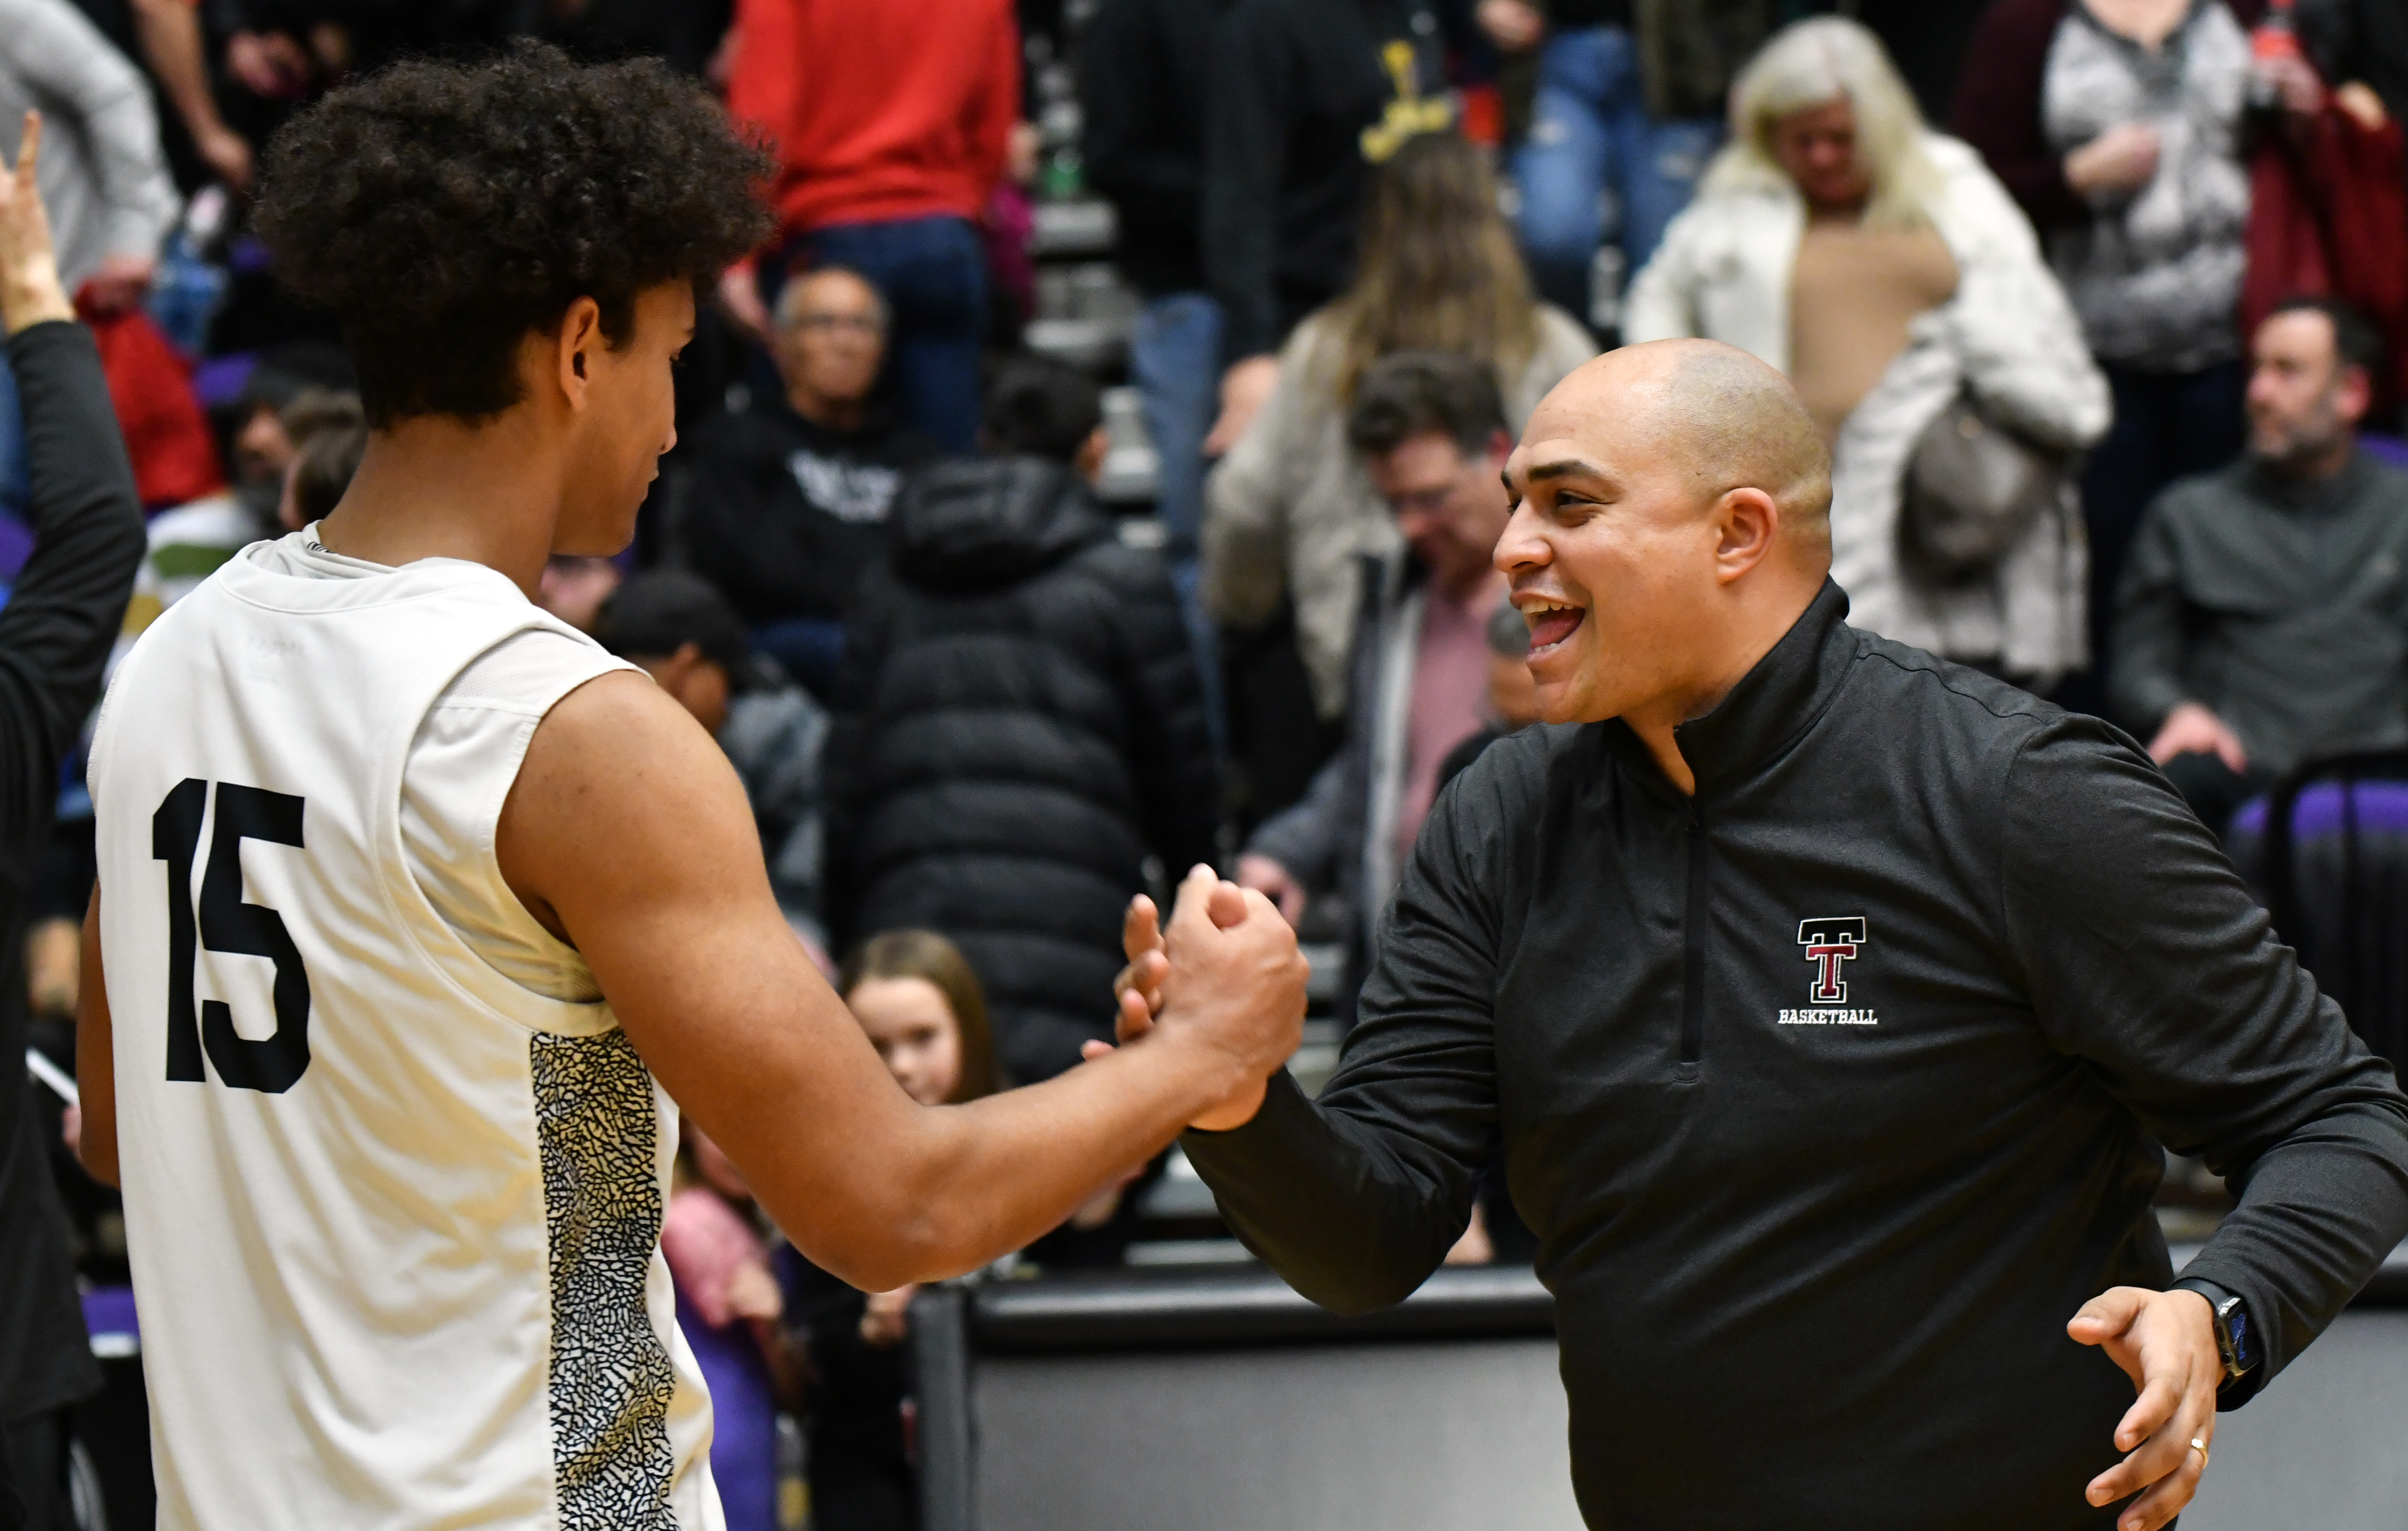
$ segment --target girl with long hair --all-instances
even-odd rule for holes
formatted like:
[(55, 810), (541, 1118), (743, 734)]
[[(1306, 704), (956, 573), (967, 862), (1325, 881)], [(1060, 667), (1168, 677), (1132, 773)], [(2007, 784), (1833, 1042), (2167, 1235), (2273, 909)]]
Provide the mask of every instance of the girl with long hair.
[(1364, 209), (1355, 276), (1342, 295), (1301, 322), (1281, 353), (1280, 379), (1270, 401), (1211, 477), (1203, 540), (1205, 606), (1219, 622), (1236, 628), (1257, 628), (1277, 617), (1283, 596), (1294, 608), (1297, 643), (1320, 717), (1334, 721), (1345, 708), (1347, 665), (1359, 600), (1358, 554), (1392, 555), (1401, 547), (1390, 517), (1344, 438), (1344, 411), (1366, 367), (1384, 356), (1405, 351), (1436, 351), (1471, 356), (1494, 368), (1514, 432), (1546, 391), (1597, 350), (1586, 331), (1569, 315), (1535, 299), (1484, 150), (1451, 133), (1409, 138), (1382, 167)]

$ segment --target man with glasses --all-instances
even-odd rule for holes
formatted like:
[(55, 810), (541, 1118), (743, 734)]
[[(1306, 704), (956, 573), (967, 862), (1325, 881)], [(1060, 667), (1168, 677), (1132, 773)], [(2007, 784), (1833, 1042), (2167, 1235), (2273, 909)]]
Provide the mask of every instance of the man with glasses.
[(1348, 417), (1348, 438), (1395, 518), (1407, 551), (1386, 558), (1366, 557), (1345, 748), (1322, 770), (1303, 800), (1260, 826), (1240, 860), (1237, 880), (1271, 897), (1293, 924), (1301, 914), (1307, 887), (1335, 885), (1351, 909), (1340, 1014), (1351, 1014), (1352, 997), (1367, 967), (1369, 934), (1440, 786), (1440, 769), (1455, 748), (1487, 725), (1487, 622), (1506, 590), (1490, 560), (1511, 509), (1499, 477), (1512, 446), (1493, 373), (1467, 357), (1404, 351), (1375, 364), (1366, 372)]
[(671, 533), (693, 568), (718, 585), (753, 633), (754, 645), (823, 695), (841, 650), (842, 622), (862, 577), (886, 555), (888, 512), (904, 471), (941, 453), (937, 441), (898, 421), (874, 393), (886, 355), (889, 313), (876, 288), (850, 269), (825, 266), (787, 282), (777, 308), (773, 350), (785, 394), (714, 419), (697, 429), (680, 481), (664, 488)]

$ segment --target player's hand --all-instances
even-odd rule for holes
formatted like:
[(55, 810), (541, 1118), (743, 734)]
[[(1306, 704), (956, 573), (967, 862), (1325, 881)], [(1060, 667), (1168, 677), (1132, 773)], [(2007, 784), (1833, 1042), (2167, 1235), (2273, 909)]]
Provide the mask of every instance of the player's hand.
[[(1125, 950), (1130, 960), (1117, 982), (1118, 1035), (1124, 1044), (1144, 1037), (1165, 1015), (1181, 1035), (1240, 1059), (1247, 1082), (1190, 1124), (1217, 1132), (1244, 1124), (1259, 1109), (1269, 1074), (1284, 1064), (1300, 1043), (1306, 966), (1292, 932), (1262, 895), (1217, 879), (1209, 866), (1198, 866), (1182, 882), (1169, 929), (1162, 930), (1154, 903), (1141, 895), (1133, 901), (1125, 926)], [(1095, 1040), (1082, 1050), (1090, 1060), (1111, 1051), (1112, 1045)]]
[(2212, 709), (2197, 702), (2184, 702), (2171, 710), (2148, 749), (2152, 759), (2161, 765), (2183, 753), (2209, 753), (2217, 756), (2235, 775), (2247, 771), (2247, 755), (2238, 737)]
[(2093, 1480), (2086, 1493), (2089, 1504), (2100, 1507), (2140, 1494), (2118, 1517), (2117, 1531), (2155, 1531), (2174, 1518), (2196, 1494), (2205, 1469), (2207, 1451), (2191, 1448), (2194, 1438), (2212, 1449), (2222, 1366), (2214, 1339), (2212, 1309), (2205, 1297), (2186, 1289), (2162, 1292), (2119, 1286), (2092, 1298), (2069, 1324), (2068, 1332), (2078, 1343), (2099, 1346), (2131, 1378), (2139, 1395), (2114, 1433), (2115, 1447), (2128, 1453), (2122, 1463)]
[(12, 168), (0, 159), (0, 321), (9, 335), (45, 321), (73, 319), (74, 313), (59, 279), (51, 233), (36, 183), (43, 122), (38, 111), (25, 112), (19, 158)]

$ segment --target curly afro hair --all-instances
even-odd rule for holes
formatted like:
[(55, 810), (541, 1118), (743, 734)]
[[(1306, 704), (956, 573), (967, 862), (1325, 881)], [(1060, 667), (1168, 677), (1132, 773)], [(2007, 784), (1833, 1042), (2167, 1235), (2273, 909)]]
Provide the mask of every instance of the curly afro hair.
[(550, 45), (526, 42), (475, 64), (407, 61), (337, 90), (290, 121), (269, 142), (253, 221), (280, 280), (300, 301), (335, 316), (351, 351), (367, 423), (378, 428), (417, 414), (489, 419), (520, 400), (516, 349), (527, 332), (551, 328), (577, 297), (593, 297), (612, 345), (627, 339), (638, 293), (672, 281), (704, 281), (766, 238), (772, 221), (754, 191), (772, 168), (767, 155), (734, 134), (724, 111), (693, 82), (654, 60), (582, 66)]

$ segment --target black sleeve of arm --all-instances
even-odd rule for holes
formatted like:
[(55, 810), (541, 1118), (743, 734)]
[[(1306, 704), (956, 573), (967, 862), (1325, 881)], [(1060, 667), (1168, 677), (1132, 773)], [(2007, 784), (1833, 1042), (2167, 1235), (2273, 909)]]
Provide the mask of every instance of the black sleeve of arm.
[(1096, 188), (1112, 202), (1125, 221), (1154, 228), (1194, 228), (1201, 175), (1194, 154), (1177, 147), (1161, 118), (1170, 108), (1160, 51), (1165, 40), (1153, 34), (1142, 0), (1111, 0), (1099, 10), (1081, 39), (1080, 77), (1086, 170)]
[(875, 689), (889, 649), (888, 634), (893, 621), (891, 588), (883, 570), (870, 572), (862, 595), (847, 622), (845, 644), (829, 697), (830, 725), (824, 757), (822, 783), (825, 818), (822, 920), (835, 955), (848, 949), (860, 935), (853, 923), (867, 882), (859, 853), (870, 797), (869, 753), (876, 744)]
[(1137, 586), (1123, 598), (1128, 682), (1132, 688), (1132, 763), (1147, 842), (1164, 861), (1166, 876), (1174, 882), (1192, 866), (1217, 862), (1220, 780), (1206, 723), (1203, 686), (1196, 649), (1168, 574), (1158, 558), (1148, 556), (1138, 561)]
[(8, 359), (22, 401), (29, 487), (37, 544), (0, 614), (0, 853), (22, 865), (29, 836), (48, 824), (58, 789), (58, 771), (95, 700), (145, 548), (144, 524), (134, 479), (93, 341), (80, 324), (60, 320), (30, 326), (8, 339)]
[(1340, 1068), (1317, 1101), (1308, 1101), (1287, 1074), (1275, 1075), (1262, 1111), (1245, 1126), (1225, 1134), (1189, 1132), (1182, 1144), (1235, 1233), (1302, 1295), (1328, 1309), (1353, 1314), (1394, 1303), (1411, 1295), (1442, 1261), (1469, 1222), (1476, 1174), (1494, 1153), (1497, 1127), (1493, 1006), (1498, 943), (1492, 854), (1498, 835), (1468, 829), (1460, 781), (1445, 793), (1425, 829), (1398, 894)]
[(2105, 1084), (2171, 1150), (2203, 1160), (2236, 1187), (2240, 1203), (2186, 1273), (2243, 1295), (2265, 1351), (2255, 1382), (2235, 1385), (2221, 1401), (2229, 1409), (2279, 1371), (2336, 1317), (2408, 1231), (2408, 1105), (2389, 1067), (2372, 1054), (2284, 946), (2215, 842), (2138, 750), (2095, 720), (2066, 717), (2029, 738), (2009, 774), (2002, 826), (2001, 882), (2012, 956), (2025, 968), (2039, 1022), (2057, 1048), (2091, 1062)]
[(1273, 272), (1277, 217), (1288, 121), (1286, 65), (1274, 30), (1277, 24), (1267, 6), (1247, 4), (1225, 18), (1215, 31), (1204, 173), (1202, 253), (1208, 281), (1224, 309), (1224, 361), (1276, 352), (1282, 340)]
[(2184, 601), (2173, 526), (2161, 500), (2144, 518), (2129, 550), (2116, 593), (2113, 626), (2113, 666), (2109, 679), (2111, 702), (2116, 717), (2145, 737), (2152, 735), (2187, 694), (2183, 678)]

